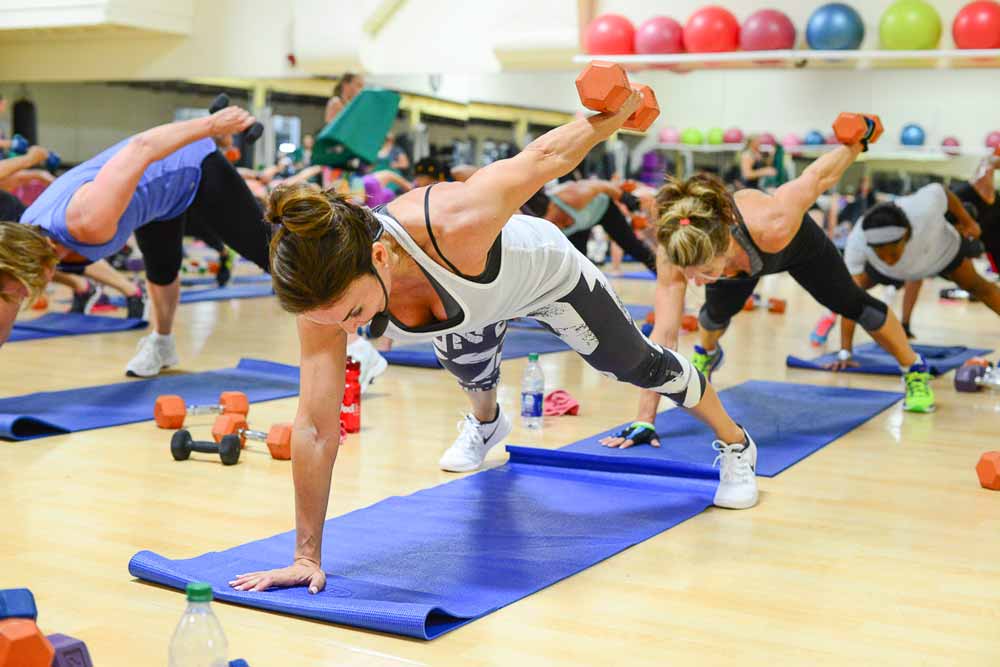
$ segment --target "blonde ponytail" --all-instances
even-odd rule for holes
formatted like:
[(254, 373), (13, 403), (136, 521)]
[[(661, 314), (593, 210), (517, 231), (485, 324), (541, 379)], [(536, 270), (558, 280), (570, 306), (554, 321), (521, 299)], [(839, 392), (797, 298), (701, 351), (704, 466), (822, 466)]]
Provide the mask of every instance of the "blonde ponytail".
[(728, 249), (730, 240), (730, 227), (735, 221), (734, 205), (723, 183), (717, 178), (708, 174), (699, 174), (684, 181), (671, 178), (657, 191), (656, 201), (658, 216), (656, 235), (659, 243), (664, 249), (668, 260), (674, 265), (682, 268), (707, 264)]

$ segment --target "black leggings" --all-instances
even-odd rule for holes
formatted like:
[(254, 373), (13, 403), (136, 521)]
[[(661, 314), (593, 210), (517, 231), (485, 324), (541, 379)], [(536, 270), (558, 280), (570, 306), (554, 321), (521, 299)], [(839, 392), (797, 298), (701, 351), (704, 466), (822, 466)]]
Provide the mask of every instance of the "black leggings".
[[(656, 274), (656, 256), (649, 246), (636, 236), (632, 228), (613, 200), (598, 224), (602, 226), (614, 242), (635, 259), (641, 262), (652, 272)], [(591, 230), (587, 229), (574, 233), (568, 237), (571, 242), (585, 257), (587, 253), (587, 243), (589, 239)]]
[[(838, 250), (819, 226), (807, 219), (789, 246), (781, 252), (787, 259), (783, 267), (770, 267), (767, 273), (786, 271), (821, 304), (840, 315), (855, 321), (868, 331), (876, 331), (884, 325), (888, 310), (886, 305), (869, 294), (854, 282)], [(699, 314), (699, 323), (704, 329), (717, 331), (727, 328), (732, 317), (741, 310), (757, 284), (759, 276), (749, 278), (720, 280), (706, 285), (706, 300)]]
[(196, 195), (190, 206), (177, 218), (152, 222), (136, 230), (135, 235), (144, 259), (147, 279), (154, 284), (163, 286), (172, 284), (176, 279), (182, 264), (183, 235), (188, 224), (198, 225), (215, 234), (227, 245), (265, 271), (269, 271), (269, 229), (263, 218), (261, 208), (237, 171), (219, 152), (215, 151), (207, 156), (201, 164), (202, 175)]
[[(699, 403), (706, 388), (705, 378), (687, 359), (676, 353), (653, 343), (638, 330), (631, 317), (603, 274), (590, 267), (596, 275), (584, 275), (568, 295), (529, 314), (580, 354), (592, 367), (611, 378), (657, 392), (679, 405), (691, 408)], [(499, 384), (501, 352), (507, 329), (505, 321), (477, 330), (435, 338), (434, 347), (439, 362), (457, 378), (461, 387), (468, 391), (489, 391)]]

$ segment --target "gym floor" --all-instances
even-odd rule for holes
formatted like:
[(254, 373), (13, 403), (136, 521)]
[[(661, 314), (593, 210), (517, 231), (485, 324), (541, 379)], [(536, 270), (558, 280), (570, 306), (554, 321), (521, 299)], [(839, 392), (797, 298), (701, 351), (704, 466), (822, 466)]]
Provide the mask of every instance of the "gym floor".
[[(708, 510), (683, 524), (570, 578), (432, 642), (411, 640), (218, 603), (214, 605), (229, 640), (230, 654), (258, 667), (295, 664), (410, 665), (698, 664), (831, 665), (995, 664), (997, 655), (1000, 522), (995, 493), (980, 489), (973, 466), (983, 450), (995, 448), (1000, 394), (957, 394), (950, 373), (934, 382), (939, 408), (933, 415), (906, 414), (896, 405), (774, 479), (761, 479), (761, 504), (749, 511)], [(225, 468), (204, 454), (180, 464), (169, 456), (169, 434), (148, 422), (21, 443), (0, 443), (0, 506), (7, 507), (0, 529), (0, 588), (31, 584), (46, 628), (86, 640), (96, 666), (164, 664), (169, 638), (186, 603), (176, 591), (136, 581), (127, 572), (128, 559), (138, 550), (149, 549), (171, 557), (189, 557), (285, 531), (294, 526), (290, 466), (261, 452), (247, 453), (238, 466)], [(453, 439), (465, 401), (447, 372), (391, 367), (364, 398), (362, 434), (349, 436), (337, 457), (330, 517), (455, 479), (437, 468), (437, 458)], [(724, 340), (728, 361), (714, 382), (720, 390), (752, 378), (897, 391), (896, 377), (831, 374), (785, 368), (786, 354), (812, 355), (807, 336), (822, 309), (786, 276), (765, 278), (759, 292), (789, 299), (787, 314), (740, 313)], [(176, 326), (182, 373), (233, 366), (241, 355), (297, 364), (295, 325), (272, 298), (184, 305)], [(13, 344), (4, 350), (0, 396), (118, 382), (142, 332), (62, 338)], [(541, 436), (515, 428), (508, 442), (555, 448), (633, 418), (639, 393), (598, 376), (573, 352), (542, 356), (548, 389), (565, 388), (581, 401), (580, 417), (548, 418)], [(924, 287), (913, 325), (919, 342), (996, 347), (996, 317), (979, 304), (939, 302), (934, 281)], [(515, 413), (524, 360), (504, 362), (501, 401)], [(256, 424), (287, 420), (295, 413), (295, 398), (253, 405)], [(627, 303), (652, 303), (653, 282), (614, 281)], [(694, 336), (683, 336), (680, 351), (690, 353)], [(209, 429), (211, 417), (194, 419), (195, 428)], [(502, 448), (495, 449), (487, 462), (502, 464)]]

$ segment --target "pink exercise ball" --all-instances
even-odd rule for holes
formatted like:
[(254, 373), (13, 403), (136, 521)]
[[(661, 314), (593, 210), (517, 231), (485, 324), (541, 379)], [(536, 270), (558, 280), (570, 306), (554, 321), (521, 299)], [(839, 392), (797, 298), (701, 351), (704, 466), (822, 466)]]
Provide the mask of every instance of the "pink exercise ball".
[(943, 151), (947, 154), (954, 155), (960, 153), (960, 142), (956, 137), (948, 136), (943, 139), (941, 144)]
[(674, 127), (669, 126), (662, 129), (659, 134), (659, 142), (667, 144), (675, 144), (680, 143), (680, 133), (678, 129)]
[(734, 144), (743, 142), (744, 138), (744, 133), (738, 128), (731, 128), (726, 130), (723, 136), (724, 143)]
[(993, 131), (987, 135), (985, 144), (989, 148), (996, 149), (1000, 144), (1000, 131)]
[(796, 39), (796, 28), (787, 15), (780, 11), (772, 9), (765, 9), (754, 13), (747, 18), (740, 29), (740, 49), (747, 51), (781, 50), (794, 48)]
[(773, 147), (776, 143), (776, 139), (774, 135), (768, 132), (764, 132), (759, 135), (759, 141), (762, 146), (771, 146)]
[(788, 133), (783, 137), (782, 142), (783, 147), (788, 148), (802, 145), (802, 140), (797, 134), (793, 133)]
[(634, 52), (640, 54), (669, 54), (683, 52), (683, 30), (681, 25), (673, 19), (665, 16), (655, 16), (643, 22), (635, 32)]

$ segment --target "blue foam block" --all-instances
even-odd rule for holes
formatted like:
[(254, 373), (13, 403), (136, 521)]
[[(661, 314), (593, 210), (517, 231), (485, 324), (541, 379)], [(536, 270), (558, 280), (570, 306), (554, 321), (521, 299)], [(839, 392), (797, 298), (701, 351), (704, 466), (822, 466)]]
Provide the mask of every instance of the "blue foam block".
[[(749, 381), (720, 392), (720, 397), (728, 413), (751, 434), (758, 446), (757, 475), (774, 476), (872, 418), (902, 398), (901, 393), (776, 382)], [(679, 410), (668, 410), (658, 414), (656, 424), (662, 447), (638, 446), (626, 449), (609, 449), (600, 444), (600, 439), (619, 431), (625, 424), (567, 446), (562, 451), (589, 453), (629, 458), (638, 457), (687, 462), (711, 466), (717, 453), (710, 446), (715, 437), (707, 427), (690, 415)]]
[[(247, 275), (233, 276), (230, 281), (229, 285), (238, 284), (251, 284), (270, 283), (272, 279), (270, 275), (266, 274), (260, 274), (258, 275)], [(181, 285), (185, 287), (217, 285), (217, 279), (214, 277), (202, 277), (196, 278), (186, 277), (181, 279)]]
[(33, 620), (37, 619), (37, 609), (34, 597), (31, 591), (26, 588), (20, 588), (16, 589), (10, 589), (0, 590), (0, 620), (8, 618), (28, 618)]
[[(626, 308), (633, 319), (639, 322), (643, 322), (650, 311), (652, 311), (652, 307), (641, 304), (626, 304)], [(508, 326), (525, 329), (545, 329), (544, 325), (534, 319), (528, 318), (519, 318), (508, 321)]]
[(53, 392), (43, 392), (0, 399), (0, 438), (22, 440), (151, 420), (156, 397), (162, 394), (179, 394), (190, 404), (214, 404), (222, 391), (238, 390), (246, 393), (251, 402), (272, 400), (298, 395), (299, 372), (297, 367), (254, 359), (242, 359), (235, 368), (204, 372), (161, 376), (155, 378)]
[(48, 313), (35, 319), (16, 322), (8, 342), (14, 342), (68, 336), (119, 332), (146, 328), (149, 324), (145, 320), (86, 315), (78, 313)]
[(368, 507), (325, 522), (322, 560), (327, 576), (326, 590), (312, 596), (302, 587), (258, 593), (235, 592), (227, 584), (236, 574), (287, 566), (294, 551), (294, 531), (186, 560), (172, 560), (148, 551), (137, 552), (128, 565), (131, 575), (181, 590), (190, 581), (210, 581), (218, 600), (404, 636), (431, 639), (514, 602), (693, 517), (712, 504), (718, 473), (709, 467), (640, 460), (627, 461), (561, 452), (512, 448), (508, 464), (402, 497), (392, 497)]
[[(507, 330), (502, 353), (502, 359), (510, 359), (524, 357), (531, 353), (545, 354), (570, 350), (571, 348), (559, 338), (546, 330), (512, 328)], [(392, 350), (381, 354), (390, 364), (397, 365), (436, 369), (442, 368), (434, 351), (433, 342), (420, 344), (395, 346)]]
[[(991, 349), (971, 348), (963, 346), (950, 346), (946, 347), (914, 344), (913, 348), (916, 353), (921, 355), (930, 368), (930, 372), (935, 375), (939, 375), (961, 366), (967, 359), (991, 353)], [(847, 368), (840, 372), (893, 375), (900, 375), (899, 366), (895, 358), (875, 343), (868, 343), (854, 349), (854, 359), (860, 366)], [(790, 355), (786, 359), (786, 366), (825, 371), (824, 365), (832, 363), (837, 360), (836, 353), (830, 353), (811, 359), (805, 359)]]

